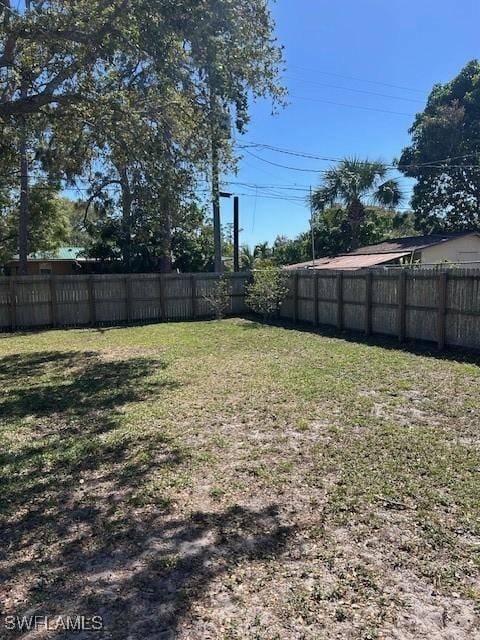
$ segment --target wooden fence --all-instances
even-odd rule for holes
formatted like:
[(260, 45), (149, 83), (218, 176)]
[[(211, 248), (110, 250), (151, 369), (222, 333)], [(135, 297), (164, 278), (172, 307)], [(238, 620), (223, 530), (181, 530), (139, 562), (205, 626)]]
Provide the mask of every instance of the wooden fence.
[(346, 329), (360, 331), (366, 334), (384, 334), (398, 336), (399, 340), (414, 339), (436, 342), (441, 350), (448, 345), (480, 349), (480, 269), (398, 269), (378, 269), (355, 271), (303, 270), (289, 272), (289, 295), (281, 310), (281, 317), (297, 321), (336, 326), (339, 331)]
[[(195, 274), (152, 274), (0, 277), (0, 328), (13, 330), (36, 327), (68, 327), (192, 319), (213, 316), (212, 308), (205, 298), (212, 290), (220, 275), (212, 273)], [(230, 286), (230, 314), (241, 314), (245, 312), (244, 291), (249, 274), (224, 274)]]
[[(398, 335), (399, 340), (416, 339), (436, 342), (440, 348), (449, 345), (480, 349), (480, 270), (445, 269), (441, 271), (417, 268), (415, 269), (365, 270), (355, 272), (304, 270), (289, 272), (289, 294), (281, 309), (281, 317), (295, 321), (336, 326), (338, 330), (355, 330), (370, 334)], [(218, 280), (219, 274), (155, 274), (0, 277), (0, 328), (13, 330), (25, 328), (55, 326), (61, 327), (182, 320), (210, 317), (213, 311), (205, 298)], [(239, 315), (245, 312), (245, 285), (250, 276), (244, 273), (224, 274), (230, 284), (231, 294), (230, 314)]]

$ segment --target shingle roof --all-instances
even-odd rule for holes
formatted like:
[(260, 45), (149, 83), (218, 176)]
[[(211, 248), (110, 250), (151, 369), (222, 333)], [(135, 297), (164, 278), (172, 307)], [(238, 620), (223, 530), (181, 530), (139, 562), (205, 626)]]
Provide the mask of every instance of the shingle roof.
[(347, 255), (365, 255), (383, 253), (389, 253), (401, 251), (406, 251), (411, 252), (434, 245), (440, 244), (465, 235), (468, 235), (475, 232), (468, 231), (464, 232), (445, 234), (435, 234), (420, 236), (403, 237), (389, 240), (379, 243), (358, 248)]

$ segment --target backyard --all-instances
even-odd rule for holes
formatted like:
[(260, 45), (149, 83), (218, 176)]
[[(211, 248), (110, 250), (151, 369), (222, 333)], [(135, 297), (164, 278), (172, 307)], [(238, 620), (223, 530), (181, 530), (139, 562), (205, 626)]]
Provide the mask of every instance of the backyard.
[[(480, 369), (475, 359), (400, 350), (392, 343), (377, 341), (358, 343), (331, 335), (237, 319), (218, 321), (1, 335), (0, 340), (0, 604), (3, 615), (67, 615), (102, 616), (104, 629), (77, 637), (164, 639), (356, 639), (449, 640), (479, 637), (480, 587)], [(70, 633), (52, 629), (46, 637), (72, 637)]]

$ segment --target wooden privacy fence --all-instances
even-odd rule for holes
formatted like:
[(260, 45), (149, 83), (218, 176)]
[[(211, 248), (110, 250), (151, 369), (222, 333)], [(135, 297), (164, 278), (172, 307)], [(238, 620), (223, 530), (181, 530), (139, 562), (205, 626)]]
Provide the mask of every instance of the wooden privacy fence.
[(377, 269), (356, 271), (302, 270), (289, 272), (289, 294), (281, 309), (281, 317), (297, 321), (336, 326), (338, 330), (349, 329), (363, 332), (367, 335), (374, 334), (396, 335), (402, 343), (405, 339), (435, 341), (441, 350), (447, 345), (480, 349), (480, 269), (438, 269), (416, 268), (381, 270)]
[[(213, 311), (206, 299), (221, 276), (213, 273), (196, 274), (152, 274), (0, 277), (0, 328), (12, 330), (35, 327), (63, 327), (156, 321), (185, 320), (213, 316)], [(250, 274), (232, 273), (224, 276), (229, 284), (230, 292), (230, 314), (241, 314), (245, 312), (244, 299), (245, 284)]]
[[(344, 329), (362, 331), (367, 335), (378, 334), (396, 335), (400, 340), (411, 339), (434, 341), (441, 348), (448, 345), (480, 349), (480, 270), (447, 269), (442, 271), (416, 268), (415, 269), (365, 270), (360, 271), (302, 270), (289, 272), (289, 294), (281, 309), (281, 317), (296, 321), (336, 326), (339, 331)], [(15, 329), (54, 326), (63, 327), (194, 319), (212, 316), (212, 309), (206, 299), (219, 278), (219, 274), (154, 274), (0, 277), (0, 329)], [(230, 285), (230, 314), (241, 314), (248, 310), (245, 304), (245, 286), (250, 277), (248, 273), (226, 273), (225, 277)]]

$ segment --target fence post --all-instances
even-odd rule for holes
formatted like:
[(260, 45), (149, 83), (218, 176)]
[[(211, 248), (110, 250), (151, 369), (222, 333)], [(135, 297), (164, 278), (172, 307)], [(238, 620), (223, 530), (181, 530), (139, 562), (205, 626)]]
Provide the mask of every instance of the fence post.
[(337, 272), (336, 282), (337, 312), (337, 330), (342, 332), (343, 326), (343, 272)]
[(56, 279), (54, 275), (51, 275), (49, 283), (50, 287), (51, 315), (51, 321), (52, 327), (57, 327), (57, 306), (56, 283)]
[(131, 278), (131, 273), (125, 277), (125, 293), (126, 315), (126, 319), (127, 323), (132, 323), (132, 301)]
[(190, 278), (191, 288), (191, 303), (192, 319), (195, 319), (197, 316), (197, 302), (196, 281), (195, 276), (192, 274)]
[(314, 276), (313, 282), (314, 292), (314, 321), (315, 325), (319, 325), (319, 311), (318, 307), (319, 303), (319, 286), (318, 288), (319, 280), (319, 273), (317, 270), (313, 270)]
[(400, 271), (398, 282), (398, 337), (400, 342), (404, 342), (406, 333), (406, 273), (403, 267)]
[(163, 275), (160, 272), (159, 277), (159, 293), (160, 313), (160, 317), (161, 321), (165, 321), (166, 319), (165, 295), (164, 280)]
[(293, 284), (293, 322), (297, 324), (298, 318), (298, 280), (299, 276), (298, 271), (295, 271), (293, 275), (294, 279)]
[(95, 294), (94, 287), (94, 277), (92, 274), (88, 279), (88, 299), (89, 303), (90, 323), (91, 325), (95, 325), (97, 321), (96, 316)]
[(10, 306), (9, 304), (10, 314), (10, 322), (11, 330), (13, 331), (16, 329), (17, 325), (16, 299), (16, 283), (15, 278), (11, 275), (9, 282), (9, 298)]
[(446, 310), (447, 288), (447, 271), (443, 271), (438, 274), (438, 314), (437, 318), (438, 346), (439, 350), (443, 350), (445, 347), (446, 321)]
[(372, 272), (368, 270), (365, 276), (365, 335), (370, 336), (372, 332), (372, 280), (373, 276)]

